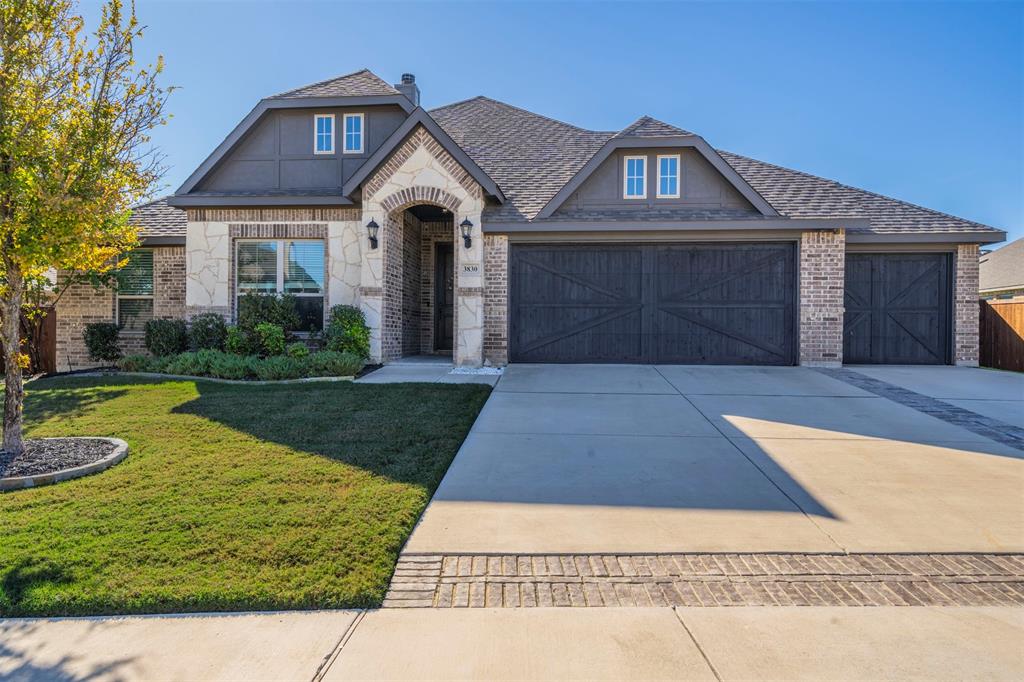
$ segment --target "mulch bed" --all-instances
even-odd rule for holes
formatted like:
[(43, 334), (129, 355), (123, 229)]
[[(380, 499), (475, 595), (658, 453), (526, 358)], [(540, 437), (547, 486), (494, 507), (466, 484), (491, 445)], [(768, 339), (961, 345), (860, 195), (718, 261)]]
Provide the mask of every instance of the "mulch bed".
[(92, 463), (105, 457), (113, 452), (117, 445), (109, 440), (77, 438), (59, 438), (55, 439), (25, 440), (25, 453), (16, 458), (4, 451), (0, 451), (0, 478), (36, 475), (52, 473), (66, 469)]

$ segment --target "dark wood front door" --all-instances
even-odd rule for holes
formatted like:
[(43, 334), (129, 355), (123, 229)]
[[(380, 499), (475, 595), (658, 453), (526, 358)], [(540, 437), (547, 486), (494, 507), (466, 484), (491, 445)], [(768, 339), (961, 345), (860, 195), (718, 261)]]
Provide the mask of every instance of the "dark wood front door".
[(844, 362), (854, 364), (947, 364), (950, 360), (951, 330), (951, 258), (949, 254), (931, 253), (861, 253), (847, 255), (845, 273)]
[(438, 243), (436, 247), (434, 280), (435, 284), (434, 349), (440, 351), (449, 351), (453, 349), (454, 283), (454, 258), (453, 245), (449, 243)]
[(792, 244), (755, 243), (743, 244), (513, 245), (510, 261), (511, 358), (516, 362), (623, 362), (733, 364), (793, 364), (795, 360), (795, 250)]

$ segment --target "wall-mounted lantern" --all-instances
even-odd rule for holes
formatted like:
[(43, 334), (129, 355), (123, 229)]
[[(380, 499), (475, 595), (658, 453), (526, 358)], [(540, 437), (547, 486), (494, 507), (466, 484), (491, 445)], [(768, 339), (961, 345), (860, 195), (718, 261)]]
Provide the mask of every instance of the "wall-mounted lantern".
[(379, 226), (373, 218), (366, 224), (371, 249), (375, 249), (378, 248), (378, 236)]
[(467, 218), (462, 221), (460, 226), (465, 248), (470, 248), (473, 240), (471, 239), (473, 223)]

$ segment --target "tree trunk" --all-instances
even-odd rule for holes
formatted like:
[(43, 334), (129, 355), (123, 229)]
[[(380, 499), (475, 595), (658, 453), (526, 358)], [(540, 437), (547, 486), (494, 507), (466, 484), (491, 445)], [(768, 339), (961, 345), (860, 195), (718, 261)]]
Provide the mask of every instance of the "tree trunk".
[(4, 414), (3, 427), (3, 450), (15, 456), (22, 454), (24, 450), (22, 435), (23, 405), (24, 392), (22, 380), (22, 369), (20, 363), (20, 316), (24, 285), (23, 276), (17, 267), (7, 267), (7, 290), (2, 305), (2, 336), (5, 378)]

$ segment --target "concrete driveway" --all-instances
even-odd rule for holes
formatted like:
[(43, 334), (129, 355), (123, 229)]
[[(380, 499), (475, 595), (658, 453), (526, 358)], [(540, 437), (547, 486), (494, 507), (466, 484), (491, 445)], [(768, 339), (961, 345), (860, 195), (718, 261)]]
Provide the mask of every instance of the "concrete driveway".
[[(406, 553), (841, 552), (999, 552), (1024, 550), (1024, 452), (956, 424), (810, 368), (577, 365), (512, 365), (506, 370), (405, 548)], [(1008, 431), (1024, 411), (1024, 376), (982, 370), (957, 368), (864, 368), (870, 377), (969, 409)]]

